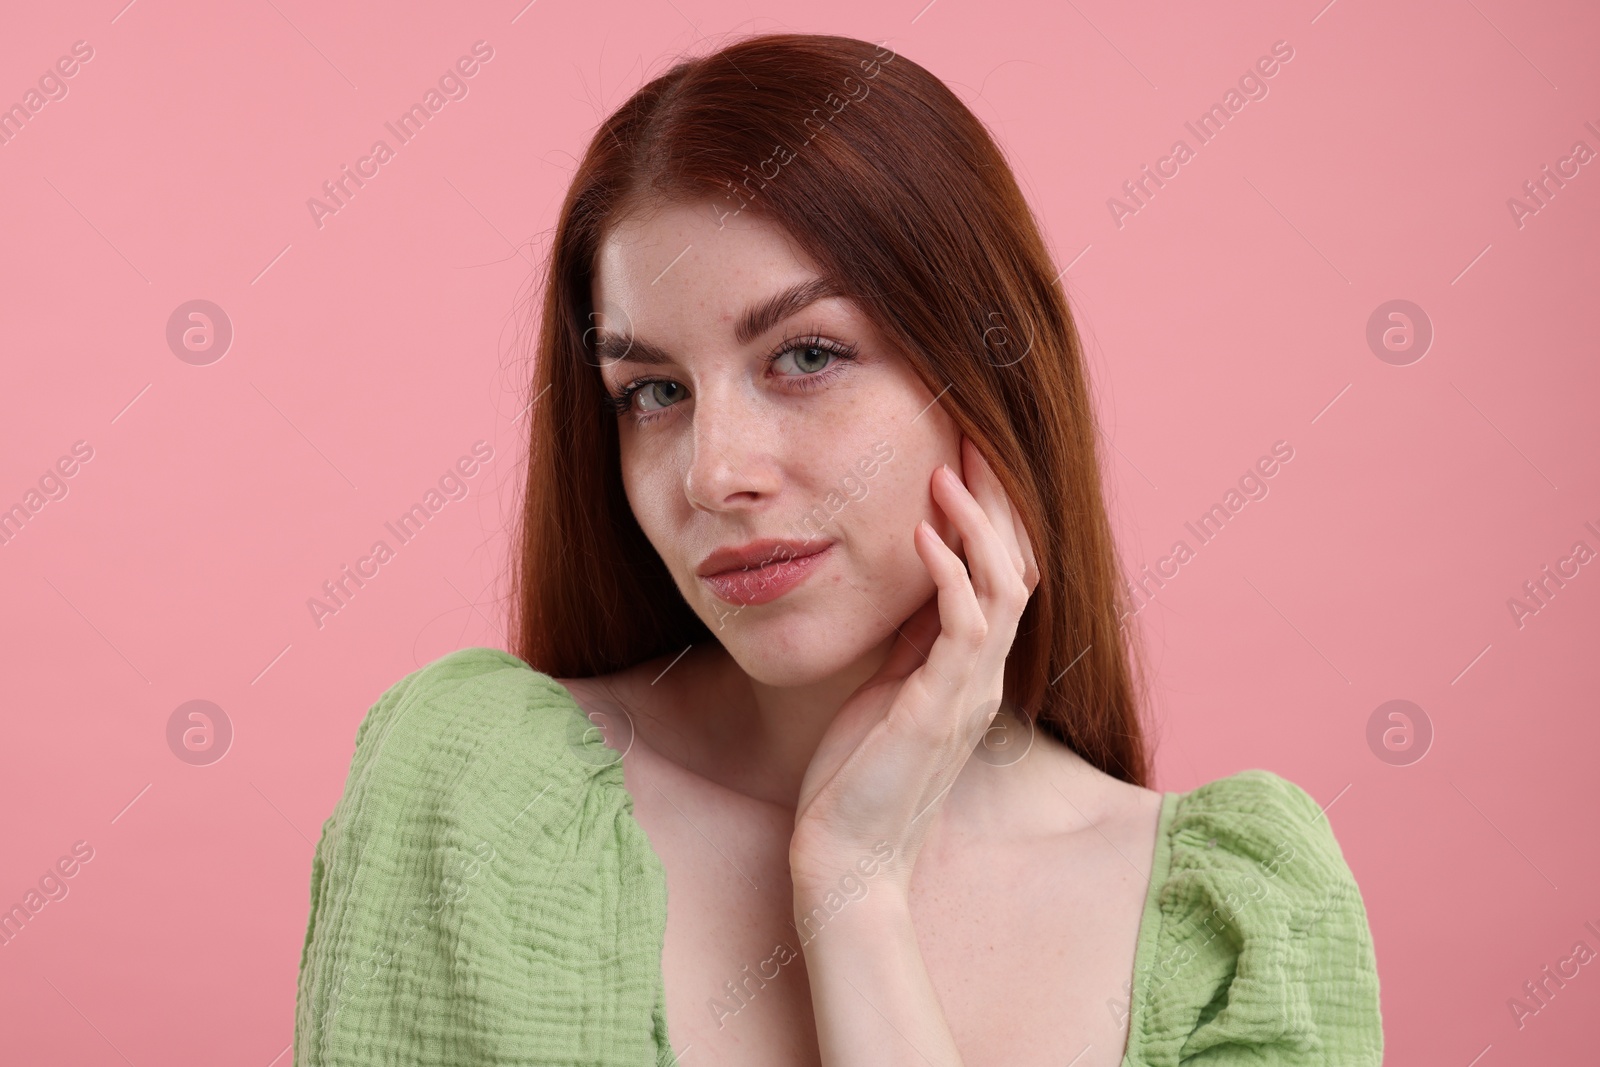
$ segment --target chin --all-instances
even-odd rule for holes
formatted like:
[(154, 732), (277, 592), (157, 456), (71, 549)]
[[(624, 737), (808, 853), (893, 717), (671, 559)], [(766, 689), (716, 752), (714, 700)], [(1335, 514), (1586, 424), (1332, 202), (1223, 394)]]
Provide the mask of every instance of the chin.
[(818, 646), (814, 632), (799, 634), (796, 643), (803, 643), (803, 648), (785, 648), (766, 641), (757, 629), (740, 637), (723, 639), (723, 646), (749, 677), (762, 685), (786, 689), (812, 685), (840, 673), (867, 653), (869, 646), (831, 641), (827, 646)]
[(723, 637), (723, 647), (752, 681), (772, 688), (797, 688), (819, 683), (844, 671), (869, 650), (864, 646), (809, 648), (802, 653), (779, 650), (764, 641)]
[[(713, 597), (702, 617), (718, 642), (753, 681), (776, 689), (812, 685), (852, 669), (857, 663), (897, 635), (889, 619), (899, 620), (889, 603), (883, 603), (884, 614), (869, 608), (858, 592), (841, 583), (819, 592), (803, 610), (785, 605), (782, 600), (767, 605), (735, 608)], [(933, 593), (931, 587), (918, 603)], [(899, 614), (908, 616), (913, 607)]]

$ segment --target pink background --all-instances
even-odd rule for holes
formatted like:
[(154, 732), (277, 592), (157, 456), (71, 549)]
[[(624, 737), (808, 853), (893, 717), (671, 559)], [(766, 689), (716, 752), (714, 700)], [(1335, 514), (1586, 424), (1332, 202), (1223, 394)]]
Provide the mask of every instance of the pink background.
[[(1589, 563), (1519, 628), (1506, 602), (1580, 540), (1600, 551), (1594, 320), (1600, 162), (1591, 162), (1519, 228), (1506, 202), (1580, 140), (1600, 151), (1595, 10), (1575, 3), (1247, 3), (1150, 13), (1103, 0), (984, 8), (968, 3), (861, 5), (466, 3), (449, 11), (282, 1), (237, 5), (108, 2), (19, 7), (0, 39), (0, 105), (17, 101), (81, 39), (94, 55), (0, 152), (4, 218), (0, 508), (17, 503), (80, 440), (94, 455), (0, 552), (0, 639), (5, 665), (0, 906), (10, 908), (79, 840), (94, 854), (0, 955), (6, 1058), (15, 1062), (287, 1064), (314, 840), (342, 790), (358, 722), (379, 693), (403, 674), (459, 646), (502, 644), (503, 563), (525, 429), (516, 315), (574, 163), (596, 121), (681, 52), (703, 53), (727, 35), (788, 28), (882, 40), (945, 80), (996, 131), (1048, 235), (1087, 341), (1112, 453), (1112, 508), (1131, 568), (1156, 561), (1276, 440), (1295, 457), (1139, 614), (1158, 677), (1152, 714), (1161, 789), (1184, 790), (1245, 767), (1269, 767), (1323, 803), (1366, 898), (1378, 955), (1390, 1062), (1498, 1066), (1594, 1056), (1600, 963), (1591, 963), (1519, 1031), (1506, 1002), (1600, 923), (1595, 754), (1600, 562)], [(495, 51), (455, 99), (320, 229), (305, 205), (395, 119), (480, 39)], [(316, 626), (306, 602), (368, 547), (480, 439), (494, 458), (343, 610)], [(1226, 128), (1120, 228), (1106, 203), (1178, 138), (1280, 39), (1295, 52)], [(193, 298), (219, 304), (235, 328), (225, 356), (203, 367), (178, 359), (165, 339), (168, 317)], [(225, 758), (205, 767), (177, 759), (165, 732), (175, 708), (197, 698), (222, 707), (235, 733)], [(1367, 346), (1368, 316), (1393, 298), (1420, 304), (1436, 334), (1421, 361), (1392, 366)], [(1391, 766), (1368, 747), (1367, 720), (1392, 698), (1422, 707), (1435, 736), (1421, 761)]]

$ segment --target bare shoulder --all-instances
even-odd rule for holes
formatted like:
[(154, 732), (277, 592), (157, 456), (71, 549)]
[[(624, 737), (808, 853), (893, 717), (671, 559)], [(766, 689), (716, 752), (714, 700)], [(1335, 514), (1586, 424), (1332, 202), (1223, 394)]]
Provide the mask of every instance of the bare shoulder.
[(601, 678), (558, 678), (552, 679), (567, 689), (581, 708), (587, 711), (594, 705), (598, 704), (601, 683)]
[[(706, 751), (702, 719), (707, 707), (727, 705), (719, 688), (728, 675), (719, 676), (714, 668), (719, 651), (714, 648), (697, 646), (686, 653), (667, 653), (612, 672), (579, 678), (553, 678), (568, 689), (579, 706), (618, 750), (641, 751), (651, 763), (657, 756), (683, 770), (716, 778), (716, 753)], [(614, 744), (610, 725), (616, 721), (625, 735), (623, 744)]]
[(1061, 819), (1074, 835), (1104, 839), (1148, 877), (1156, 841), (1164, 793), (1114, 776), (1088, 762), (1064, 744), (1051, 738), (1041, 738), (1048, 788), (1041, 794), (1052, 818)]
[(621, 752), (634, 750), (637, 715), (634, 698), (626, 685), (628, 670), (581, 678), (552, 678), (566, 688), (581, 711), (598, 728), (607, 744)]
[[(619, 707), (632, 714), (657, 719), (667, 707), (666, 702), (678, 696), (676, 684), (682, 672), (675, 672), (675, 677), (655, 679), (672, 657), (659, 657), (615, 671), (579, 678), (552, 678), (567, 688), (585, 711), (599, 711)], [(652, 684), (652, 679), (659, 680), (662, 684)]]
[(636, 765), (642, 760), (654, 764), (657, 751), (680, 755), (686, 744), (673, 716), (679, 695), (675, 687), (666, 684), (651, 685), (650, 680), (661, 672), (661, 666), (651, 661), (613, 672), (580, 678), (552, 678), (568, 690), (579, 707), (603, 735), (605, 743), (624, 754), (638, 757), (631, 762)]
[(620, 708), (631, 716), (643, 711), (648, 715), (654, 708), (639, 706), (638, 688), (634, 683), (639, 668), (635, 666), (612, 672), (579, 678), (554, 678), (553, 680), (567, 688), (580, 707), (591, 715), (611, 713)]

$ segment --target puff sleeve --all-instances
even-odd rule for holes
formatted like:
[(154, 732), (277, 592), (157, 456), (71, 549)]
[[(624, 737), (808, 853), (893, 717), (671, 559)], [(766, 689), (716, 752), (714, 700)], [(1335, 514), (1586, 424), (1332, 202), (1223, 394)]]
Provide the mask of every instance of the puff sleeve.
[(298, 979), (293, 1054), (294, 1067), (610, 1064), (670, 1063), (659, 955), (666, 918), (664, 874), (633, 814), (620, 766), (563, 686), (503, 651), (474, 647), (452, 653), (401, 679), (371, 707), (360, 725), (344, 793), (323, 828), (312, 862), (310, 908)]
[(1152, 895), (1141, 937), (1125, 1067), (1189, 1067), (1233, 1065), (1379, 1067), (1383, 1044), (1375, 957), (1362, 897), (1325, 816), (1315, 801), (1297, 785), (1270, 772), (1252, 768), (1177, 796), (1163, 869), (1152, 871)]

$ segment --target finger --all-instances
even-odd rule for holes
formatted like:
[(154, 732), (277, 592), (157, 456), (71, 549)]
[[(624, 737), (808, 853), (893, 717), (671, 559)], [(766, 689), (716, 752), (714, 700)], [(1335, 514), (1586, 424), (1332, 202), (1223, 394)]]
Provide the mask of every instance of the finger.
[[(971, 572), (971, 583), (984, 606), (1014, 608), (1019, 614), (1028, 592), (1023, 585), (1018, 563), (983, 509), (957, 476), (947, 468), (940, 468), (933, 476), (935, 500), (955, 524), (966, 550), (966, 566)], [(1010, 527), (1009, 510), (1005, 514), (1006, 527)]]
[(1021, 545), (1020, 524), (1016, 522), (1016, 513), (1003, 485), (990, 465), (970, 438), (963, 437), (963, 481), (982, 508), (1006, 547), (1007, 554), (1019, 576), (1026, 576), (1027, 555)]
[(980, 651), (991, 629), (973, 586), (968, 567), (929, 525), (921, 523), (916, 534), (916, 548), (937, 585), (937, 606), (940, 630), (928, 655), (927, 665), (945, 685), (957, 687), (972, 669), (975, 653)]
[(1023, 556), (1023, 580), (1031, 596), (1039, 583), (1040, 575), (1036, 557), (1021, 514), (1015, 503), (1008, 497), (1007, 502), (1011, 512), (1014, 530)]
[(960, 474), (964, 484), (997, 527), (1001, 518), (1006, 517), (1004, 495), (991, 468), (971, 438), (963, 435), (961, 439), (962, 467)]

